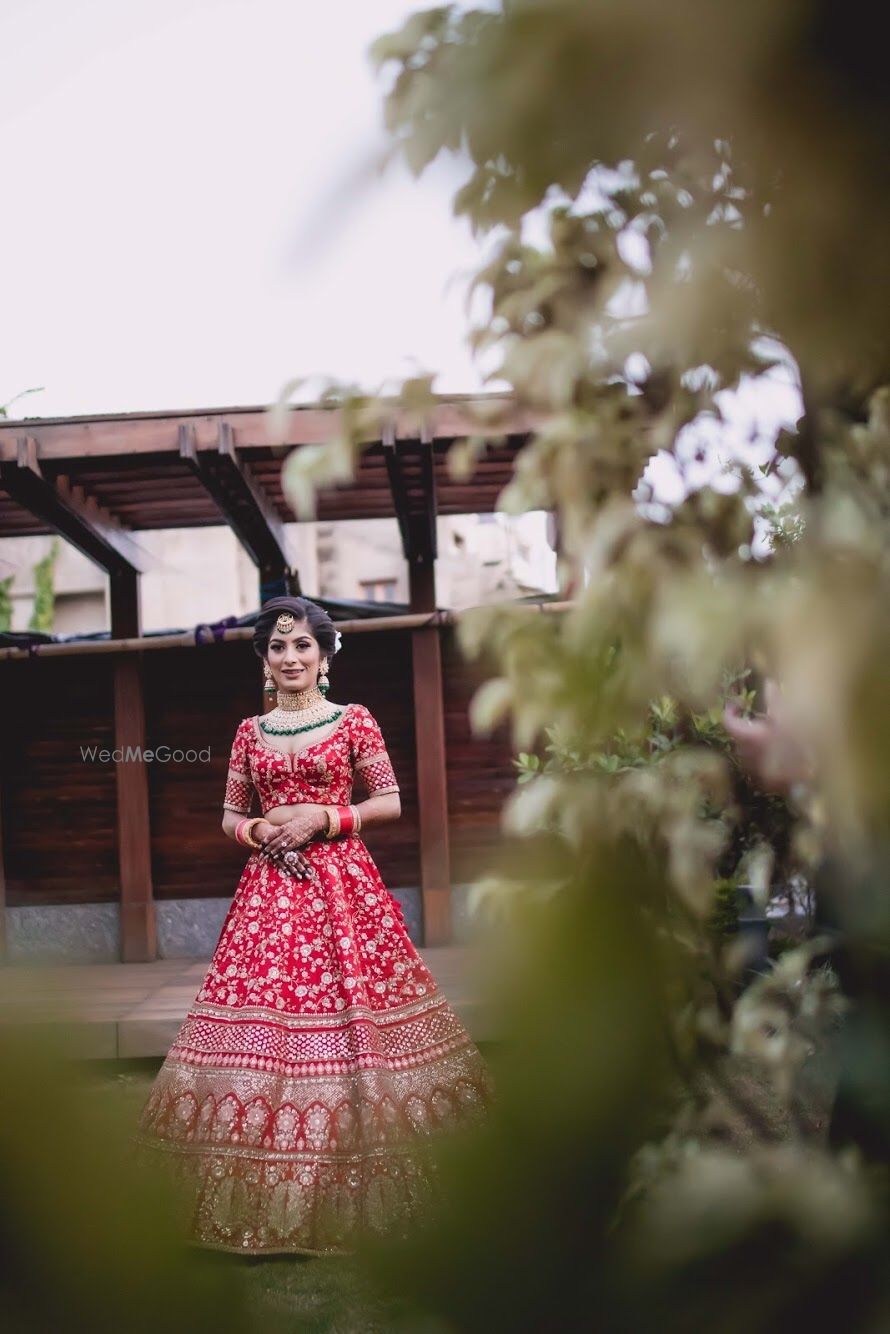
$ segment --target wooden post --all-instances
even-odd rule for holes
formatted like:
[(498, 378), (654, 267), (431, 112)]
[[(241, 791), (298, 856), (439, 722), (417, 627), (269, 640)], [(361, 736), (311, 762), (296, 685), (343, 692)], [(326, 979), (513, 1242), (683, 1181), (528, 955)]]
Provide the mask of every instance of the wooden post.
[(111, 638), (122, 638), (139, 637), (141, 633), (141, 622), (138, 577), (135, 571), (119, 569), (109, 573), (110, 613)]
[[(412, 629), (412, 663), (420, 838), (421, 883), (424, 945), (429, 946), (448, 944), (451, 938), (451, 890), (443, 688), (440, 633), (437, 626)], [(411, 611), (435, 611), (435, 565), (432, 559), (423, 562), (408, 560)]]
[[(114, 745), (123, 752), (116, 766), (118, 846), (119, 857), (121, 957), (123, 962), (148, 962), (157, 958), (156, 912), (151, 874), (151, 849), (146, 761), (140, 756), (145, 747), (144, 669), (142, 653), (121, 653), (114, 662)], [(110, 574), (111, 632), (113, 637), (139, 636), (140, 632), (138, 576), (134, 571)], [(128, 747), (133, 757), (128, 759)]]

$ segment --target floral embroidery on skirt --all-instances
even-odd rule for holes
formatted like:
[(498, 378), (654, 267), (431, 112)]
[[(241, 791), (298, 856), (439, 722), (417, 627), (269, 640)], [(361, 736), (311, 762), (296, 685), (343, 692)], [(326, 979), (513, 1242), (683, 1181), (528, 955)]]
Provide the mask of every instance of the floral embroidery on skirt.
[(133, 1141), (140, 1160), (169, 1164), (186, 1205), (189, 1238), (199, 1245), (251, 1253), (287, 1252), (334, 1253), (350, 1249), (357, 1231), (402, 1229), (423, 1209), (430, 1183), (429, 1143), (439, 1132), (472, 1124), (483, 1114), (491, 1092), (484, 1061), (408, 937), (400, 908), (388, 892), (362, 839), (351, 837), (333, 842), (311, 842), (304, 850), (318, 873), (315, 879), (296, 879), (254, 854), (244, 869), (204, 981), (153, 1084)]

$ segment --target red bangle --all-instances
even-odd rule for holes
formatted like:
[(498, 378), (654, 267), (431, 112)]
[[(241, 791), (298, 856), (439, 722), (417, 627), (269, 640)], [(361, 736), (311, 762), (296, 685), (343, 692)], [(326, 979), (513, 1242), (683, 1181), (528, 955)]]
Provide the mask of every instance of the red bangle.
[(353, 809), (350, 805), (343, 807), (338, 807), (339, 823), (339, 833), (342, 835), (348, 835), (353, 832), (355, 824), (355, 817)]

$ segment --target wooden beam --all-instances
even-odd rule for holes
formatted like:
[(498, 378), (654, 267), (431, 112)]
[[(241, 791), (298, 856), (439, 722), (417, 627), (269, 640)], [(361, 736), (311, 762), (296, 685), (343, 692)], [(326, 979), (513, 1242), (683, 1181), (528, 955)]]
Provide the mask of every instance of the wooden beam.
[[(196, 648), (196, 638), (194, 630), (146, 637), (116, 640), (76, 640), (57, 643), (31, 644), (27, 647), (0, 648), (0, 661), (22, 660), (43, 657), (87, 656), (120, 652), (139, 652), (174, 649), (189, 650)], [(337, 621), (337, 628), (345, 635), (411, 630), (421, 627), (456, 625), (465, 613), (439, 610), (431, 613), (398, 613), (383, 617), (370, 617), (348, 621)], [(566, 600), (499, 604), (523, 610), (529, 614), (563, 614), (573, 609), (575, 604)], [(253, 637), (253, 626), (224, 629), (218, 637), (222, 642), (246, 641)]]
[(104, 571), (145, 569), (152, 563), (127, 532), (90, 497), (86, 497), (81, 488), (69, 484), (67, 478), (61, 478), (56, 486), (44, 476), (39, 463), (37, 441), (31, 436), (18, 438), (15, 458), (0, 459), (0, 485), (16, 503), (61, 535)]
[[(162, 452), (179, 453), (179, 427), (186, 424), (194, 430), (196, 447), (212, 449), (217, 445), (220, 422), (230, 424), (235, 445), (241, 451), (279, 447), (284, 453), (293, 446), (322, 443), (331, 439), (336, 427), (337, 409), (308, 405), (289, 408), (280, 431), (274, 433), (268, 411), (261, 407), (241, 407), (204, 410), (89, 416), (28, 421), (28, 430), (39, 440), (42, 458), (48, 459), (147, 454)], [(443, 396), (428, 415), (428, 428), (433, 439), (446, 439), (489, 433), (496, 442), (506, 435), (527, 435), (538, 424), (536, 414), (516, 408), (506, 394)], [(0, 459), (15, 458), (15, 437), (22, 432), (22, 423), (0, 424)], [(404, 439), (417, 432), (416, 413), (403, 410), (393, 401), (392, 410), (397, 434)], [(480, 427), (480, 413), (487, 423)], [(376, 438), (369, 432), (368, 444)]]
[[(451, 941), (451, 879), (446, 772), (446, 752), (440, 630), (436, 625), (412, 629), (412, 665), (420, 847), (421, 890), (423, 913), (423, 939), (426, 946), (442, 945)], [(435, 566), (433, 561), (424, 562), (409, 562), (409, 580), (412, 613), (435, 612)]]
[(394, 427), (390, 426), (383, 434), (384, 453), (392, 498), (402, 540), (404, 554), (409, 563), (431, 563), (437, 557), (437, 541), (436, 520), (437, 512), (435, 471), (433, 461), (432, 434), (426, 429), (420, 439), (400, 440), (396, 437)]
[(121, 958), (123, 962), (148, 962), (157, 958), (156, 911), (152, 885), (147, 763), (143, 756), (146, 738), (142, 656), (122, 653), (115, 663), (114, 692), (115, 747), (122, 751), (122, 758), (116, 762), (118, 849), (120, 884), (120, 924)]
[[(30, 644), (26, 647), (0, 647), (0, 661), (24, 660), (39, 657), (82, 657), (120, 652), (139, 652), (174, 649), (193, 650), (200, 641), (193, 630), (160, 635), (109, 640), (77, 640)], [(346, 635), (412, 630), (419, 627), (457, 625), (464, 615), (475, 613), (476, 607), (459, 612), (440, 610), (430, 613), (394, 613), (390, 615), (337, 622), (337, 628)], [(565, 614), (577, 605), (569, 601), (507, 602), (500, 604), (531, 614)], [(253, 626), (228, 628), (215, 636), (222, 643), (250, 640), (253, 634)]]
[[(223, 495), (211, 496), (202, 481), (197, 484), (181, 449), (183, 437), (191, 443), (198, 458), (220, 456), (219, 470), (238, 466), (242, 475), (233, 483), (242, 493), (252, 487), (251, 504), (257, 506), (275, 541), (276, 526), (290, 517), (280, 481), (280, 467), (291, 449), (330, 441), (337, 431), (337, 409), (308, 406), (289, 409), (282, 431), (275, 436), (268, 414), (260, 409), (225, 409), (212, 412), (163, 413), (28, 421), (26, 425), (0, 422), (0, 465), (17, 464), (20, 431), (27, 428), (48, 481), (62, 494), (64, 473), (75, 503), (80, 485), (122, 520), (117, 526), (109, 513), (87, 515), (98, 529), (101, 520), (115, 533), (162, 527), (199, 527), (221, 522), (228, 502)], [(432, 445), (429, 460), (436, 476), (439, 514), (489, 511), (512, 473), (513, 461), (533, 428), (532, 419), (499, 396), (456, 396), (433, 405), (422, 424), (420, 442)], [(319, 520), (393, 515), (394, 511), (383, 442), (378, 427), (369, 431), (353, 482), (323, 488), (319, 497)], [(444, 462), (448, 444), (458, 437), (481, 434), (489, 440), (486, 457), (479, 462), (478, 473), (463, 483), (451, 480)], [(54, 525), (39, 516), (26, 523), (30, 497), (7, 503), (0, 484), (0, 533), (52, 532)], [(417, 444), (418, 417), (392, 404), (392, 438)], [(279, 553), (269, 561), (262, 550), (255, 550), (254, 529), (264, 527), (255, 520), (241, 536), (258, 558), (263, 580), (281, 577)], [(427, 485), (421, 491), (429, 499), (433, 489)], [(96, 502), (80, 495), (88, 509)], [(414, 539), (406, 530), (403, 536), (409, 546)], [(422, 500), (416, 522), (423, 523)]]
[(389, 484), (390, 495), (402, 542), (403, 551), (407, 560), (410, 540), (407, 523), (408, 506), (403, 474), (397, 463), (396, 452), (396, 438), (394, 426), (390, 422), (384, 427), (383, 440), (384, 455)]
[(258, 569), (261, 587), (281, 579), (299, 590), (299, 581), (291, 559), (286, 529), (267, 493), (236, 453), (231, 422), (220, 420), (216, 449), (198, 449), (193, 426), (184, 424), (179, 427), (179, 455), (215, 502), (224, 518)]

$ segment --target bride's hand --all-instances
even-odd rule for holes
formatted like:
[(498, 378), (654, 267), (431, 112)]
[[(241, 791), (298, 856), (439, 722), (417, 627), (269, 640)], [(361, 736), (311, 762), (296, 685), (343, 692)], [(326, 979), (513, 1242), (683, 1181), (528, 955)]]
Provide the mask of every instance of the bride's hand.
[(323, 828), (326, 823), (322, 806), (315, 804), (307, 804), (299, 812), (284, 824), (279, 826), (271, 826), (273, 833), (268, 837), (261, 837), (266, 851), (275, 856), (300, 847)]
[(277, 842), (277, 836), (280, 831), (279, 827), (266, 820), (254, 826), (253, 835), (256, 840), (263, 845), (259, 855), (267, 858), (281, 869), (305, 877), (314, 875), (314, 869), (308, 858), (293, 846), (276, 849), (271, 846)]
[(276, 826), (269, 821), (264, 819), (254, 825), (251, 832), (254, 839), (265, 847), (268, 840), (274, 836), (277, 831)]

